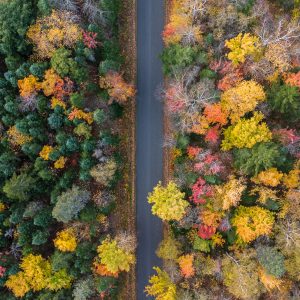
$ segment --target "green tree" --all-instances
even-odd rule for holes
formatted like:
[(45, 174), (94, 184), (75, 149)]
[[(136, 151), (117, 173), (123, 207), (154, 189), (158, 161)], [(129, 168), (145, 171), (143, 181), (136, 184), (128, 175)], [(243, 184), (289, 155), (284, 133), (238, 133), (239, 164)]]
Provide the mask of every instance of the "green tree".
[(90, 199), (90, 192), (75, 185), (73, 187), (65, 192), (58, 196), (56, 204), (53, 209), (52, 214), (54, 218), (61, 222), (67, 223), (76, 217), (77, 217), (78, 213), (82, 210)]
[(22, 173), (19, 175), (14, 174), (12, 178), (6, 182), (3, 188), (3, 192), (5, 193), (7, 197), (13, 200), (25, 201), (29, 199), (31, 195), (31, 191), (32, 191), (36, 182), (36, 179), (35, 179), (28, 174), (26, 173)]

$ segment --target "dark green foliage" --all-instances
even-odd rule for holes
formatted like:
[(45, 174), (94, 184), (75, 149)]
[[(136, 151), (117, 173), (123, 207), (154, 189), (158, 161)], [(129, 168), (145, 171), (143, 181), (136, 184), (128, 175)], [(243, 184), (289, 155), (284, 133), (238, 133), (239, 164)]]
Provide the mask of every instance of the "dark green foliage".
[(78, 151), (79, 147), (79, 143), (77, 139), (74, 137), (69, 137), (66, 141), (66, 147), (68, 151), (73, 152)]
[(6, 182), (3, 188), (3, 192), (5, 193), (7, 197), (13, 200), (25, 201), (29, 199), (30, 197), (30, 193), (33, 189), (36, 182), (36, 179), (25, 173), (22, 173), (19, 175), (14, 174), (12, 178)]
[(266, 143), (258, 143), (252, 148), (235, 149), (233, 153), (234, 155), (234, 164), (235, 168), (244, 173), (248, 175), (257, 175), (259, 172), (284, 163), (285, 158), (281, 156), (283, 154), (280, 148), (277, 144), (270, 142)]
[(268, 274), (272, 275), (278, 278), (282, 277), (284, 275), (285, 271), (284, 260), (284, 256), (276, 249), (272, 247), (266, 246), (260, 246), (256, 249), (257, 253), (257, 258), (260, 264), (261, 264)]
[(13, 0), (9, 1), (1, 1), (0, 4), (0, 52), (5, 55), (12, 55), (17, 52), (24, 54), (28, 53), (28, 45), (25, 37), (26, 35), (27, 29), (34, 19), (35, 12), (33, 4), (33, 1), (27, 0)]
[(81, 94), (77, 93), (75, 93), (70, 96), (70, 101), (73, 106), (79, 108), (83, 108), (84, 104), (84, 98)]
[(175, 72), (179, 71), (184, 68), (191, 65), (195, 62), (204, 63), (207, 61), (206, 57), (204, 53), (200, 53), (199, 48), (195, 47), (187, 46), (182, 46), (178, 44), (174, 44), (164, 49), (164, 51), (161, 57), (163, 64), (163, 70), (166, 75), (170, 75)]
[(105, 113), (102, 109), (98, 109), (94, 111), (93, 116), (94, 121), (98, 124), (103, 124), (101, 123), (105, 122), (106, 118)]
[(106, 59), (108, 60), (102, 61), (99, 65), (99, 74), (101, 75), (105, 75), (107, 72), (112, 71), (119, 71), (120, 67), (120, 63), (116, 62), (117, 61)]
[(122, 117), (124, 109), (121, 105), (115, 102), (111, 104), (109, 108), (110, 117), (113, 119), (118, 119)]
[(60, 113), (55, 113), (55, 112), (51, 114), (50, 115), (48, 118), (48, 123), (51, 129), (53, 129), (57, 130), (61, 128), (62, 127), (64, 118), (63, 117)]
[(188, 136), (184, 135), (178, 135), (177, 140), (177, 148), (182, 149), (180, 150), (185, 150), (189, 144), (190, 142), (190, 140)]
[(71, 59), (72, 51), (65, 48), (61, 48), (57, 50), (56, 50), (51, 59), (51, 66), (61, 77), (65, 77), (69, 76), (69, 77), (77, 82), (81, 82), (87, 79), (87, 72), (85, 68), (72, 58)]
[(110, 277), (100, 277), (98, 276), (95, 280), (95, 282), (96, 288), (99, 293), (108, 293), (109, 295), (116, 296), (117, 290), (117, 282), (116, 278)]
[(23, 145), (22, 148), (23, 153), (27, 155), (31, 160), (34, 160), (38, 155), (42, 148), (43, 147), (39, 144), (35, 143), (27, 143)]
[(0, 155), (0, 176), (6, 178), (7, 178), (13, 175), (13, 174), (16, 170), (19, 160), (17, 156), (12, 152), (11, 151), (9, 152), (4, 152), (4, 153)]
[(271, 88), (268, 94), (268, 101), (272, 109), (279, 112), (289, 121), (295, 121), (300, 120), (300, 95), (299, 88), (295, 86), (291, 86), (286, 84), (282, 85), (278, 84), (274, 84)]
[(53, 221), (53, 219), (51, 215), (52, 209), (51, 207), (47, 207), (40, 210), (39, 211), (34, 217), (33, 221), (34, 223), (34, 225), (46, 228), (50, 226)]
[(74, 258), (74, 254), (73, 253), (63, 252), (56, 250), (55, 251), (51, 257), (51, 264), (53, 271), (59, 271), (60, 269), (64, 269), (69, 270), (71, 266), (72, 262)]
[(39, 230), (35, 232), (34, 232), (32, 236), (32, 245), (36, 245), (36, 246), (44, 244), (48, 241), (49, 236), (49, 232), (45, 230), (44, 231), (40, 230)]
[(31, 74), (41, 79), (43, 78), (45, 72), (48, 68), (49, 66), (48, 62), (41, 62), (39, 63), (34, 63), (30, 66), (29, 70)]
[(83, 242), (78, 245), (75, 252), (76, 260), (75, 258), (74, 269), (76, 269), (70, 272), (74, 271), (78, 274), (84, 274), (89, 272), (94, 258), (97, 255), (96, 250), (96, 245), (89, 242)]

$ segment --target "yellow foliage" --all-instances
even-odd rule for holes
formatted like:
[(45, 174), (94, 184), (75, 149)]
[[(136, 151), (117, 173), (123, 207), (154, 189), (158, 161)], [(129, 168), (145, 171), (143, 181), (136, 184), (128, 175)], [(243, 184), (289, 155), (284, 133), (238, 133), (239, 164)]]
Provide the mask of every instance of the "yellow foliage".
[(66, 103), (59, 99), (55, 97), (52, 97), (51, 102), (51, 107), (53, 110), (56, 106), (60, 106), (64, 109), (66, 109)]
[(30, 292), (30, 286), (27, 281), (25, 276), (24, 272), (18, 272), (18, 273), (14, 275), (10, 275), (8, 279), (5, 284), (6, 287), (11, 290), (16, 297), (23, 297), (29, 290)]
[(0, 212), (3, 212), (6, 208), (6, 207), (4, 203), (0, 202)]
[(268, 291), (270, 291), (276, 289), (280, 291), (283, 289), (284, 281), (284, 280), (276, 278), (275, 276), (267, 274), (264, 270), (263, 268), (259, 268), (259, 276), (260, 280)]
[(240, 63), (244, 63), (246, 59), (247, 56), (251, 56), (255, 59), (258, 58), (261, 53), (261, 44), (259, 38), (255, 36), (248, 33), (242, 34), (244, 33), (239, 33), (236, 37), (225, 41), (225, 46), (231, 50), (227, 55), (228, 59), (232, 61), (234, 65), (238, 65)]
[(45, 160), (49, 160), (49, 155), (53, 152), (54, 148), (52, 146), (46, 145), (42, 148), (42, 149), (39, 154), (39, 156)]
[(34, 50), (39, 58), (45, 59), (51, 57), (55, 51), (57, 49), (62, 47), (73, 48), (78, 40), (80, 40), (82, 36), (82, 32), (80, 28), (77, 24), (72, 21), (72, 14), (67, 11), (57, 11), (53, 10), (51, 15), (41, 18), (37, 19), (36, 23), (30, 26), (27, 33), (27, 36), (30, 42), (34, 44)]
[(222, 205), (221, 209), (223, 210), (227, 210), (231, 208), (233, 206), (237, 206), (241, 199), (242, 194), (246, 187), (243, 183), (245, 179), (241, 178), (237, 179), (232, 176), (230, 176), (229, 181), (226, 183), (222, 185), (216, 185), (215, 188), (215, 194), (214, 199), (216, 202), (216, 206), (218, 206), (218, 203), (223, 203), (220, 205)]
[(65, 164), (67, 160), (68, 159), (63, 156), (62, 156), (57, 160), (55, 161), (54, 166), (55, 169), (63, 169), (65, 166)]
[(214, 247), (219, 246), (223, 246), (225, 244), (225, 240), (224, 239), (220, 233), (218, 233), (214, 234), (211, 238), (213, 248)]
[(29, 255), (23, 258), (21, 263), (20, 266), (24, 273), (26, 280), (30, 286), (30, 288), (34, 291), (39, 291), (46, 287), (47, 285), (47, 279), (50, 277), (51, 273), (51, 267), (49, 262), (43, 258), (42, 257), (41, 255), (37, 255), (29, 254)]
[(57, 83), (62, 81), (62, 78), (58, 75), (56, 73), (54, 70), (55, 69), (49, 69), (45, 72), (44, 76), (44, 80), (41, 84), (41, 87), (43, 91), (46, 96), (50, 96), (54, 94), (55, 93), (55, 89), (57, 85)]
[(175, 239), (174, 237), (169, 235), (170, 236), (165, 237), (160, 244), (156, 252), (157, 256), (165, 260), (176, 260), (181, 253), (182, 253), (180, 249), (182, 247), (181, 246), (180, 242)]
[(189, 278), (194, 276), (195, 274), (195, 269), (193, 265), (194, 259), (194, 255), (192, 254), (186, 254), (188, 255), (183, 255), (178, 258), (178, 262), (182, 276), (186, 278)]
[(293, 189), (299, 187), (300, 183), (300, 170), (298, 169), (293, 169), (295, 170), (291, 170), (288, 174), (284, 174), (283, 179), (283, 183), (287, 189)]
[(41, 89), (41, 83), (38, 82), (38, 78), (32, 75), (30, 75), (21, 80), (18, 80), (18, 85), (20, 92), (20, 96), (24, 98), (30, 97), (32, 95), (37, 93), (37, 91)]
[(206, 209), (201, 212), (200, 217), (203, 224), (212, 227), (217, 227), (219, 224), (223, 215), (223, 213), (222, 212), (218, 212), (212, 211), (208, 209)]
[(271, 62), (278, 71), (280, 73), (282, 73), (288, 70), (291, 66), (290, 58), (290, 54), (287, 52), (287, 48), (285, 44), (278, 43), (274, 43), (269, 45), (268, 46), (265, 53), (265, 58)]
[(175, 220), (179, 221), (185, 214), (185, 211), (189, 204), (184, 198), (185, 194), (181, 192), (175, 183), (171, 181), (167, 186), (168, 187), (163, 187), (160, 182), (154, 189), (152, 193), (149, 193), (148, 198), (148, 203), (153, 204), (152, 209), (152, 214), (156, 215), (162, 219), (167, 221), (171, 220)]
[(228, 127), (224, 132), (224, 138), (221, 146), (223, 151), (228, 151), (234, 147), (241, 148), (252, 148), (256, 143), (261, 142), (266, 142), (272, 140), (272, 134), (268, 127), (266, 123), (261, 121), (264, 117), (262, 113), (255, 112), (253, 117), (250, 119), (241, 119), (235, 124)]
[(272, 228), (275, 220), (274, 214), (266, 209), (257, 206), (251, 207), (247, 207), (241, 206), (237, 208), (234, 216), (231, 221), (232, 221), (232, 225), (236, 227), (236, 231), (238, 236), (238, 239), (242, 242), (248, 243), (254, 240), (258, 237), (262, 235), (268, 235), (272, 232)]
[(92, 113), (87, 113), (79, 109), (76, 108), (75, 107), (69, 115), (68, 118), (69, 120), (80, 119), (85, 120), (89, 125), (93, 123), (93, 117)]
[(32, 141), (32, 137), (28, 135), (23, 134), (17, 130), (16, 126), (13, 126), (9, 128), (7, 132), (8, 136), (8, 138), (11, 144), (15, 146), (21, 146), (28, 142)]
[(259, 196), (258, 201), (263, 204), (265, 204), (268, 199), (277, 200), (281, 199), (277, 196), (276, 191), (271, 189), (267, 187), (261, 186), (257, 186), (251, 190), (251, 195), (255, 195), (257, 192)]
[(163, 271), (158, 267), (154, 267), (154, 269), (157, 273), (157, 275), (153, 275), (150, 279), (149, 281), (150, 285), (146, 286), (145, 291), (148, 295), (153, 296), (154, 296), (156, 300), (175, 300), (176, 298), (176, 286), (171, 280), (168, 274), (164, 271)]
[(135, 264), (135, 258), (134, 254), (119, 247), (116, 240), (113, 240), (107, 237), (101, 244), (97, 249), (101, 264), (105, 266), (108, 271), (114, 274), (118, 274), (120, 272), (124, 271), (128, 272), (131, 265)]
[(243, 116), (248, 112), (253, 111), (258, 104), (266, 99), (266, 95), (262, 86), (256, 82), (252, 80), (248, 81), (241, 81), (238, 85), (227, 90), (221, 95), (221, 106), (222, 110), (226, 112), (233, 123), (235, 123)]
[(74, 252), (77, 246), (77, 242), (76, 235), (73, 229), (69, 228), (59, 232), (54, 240), (54, 244), (56, 248), (63, 252)]
[(256, 176), (251, 179), (254, 183), (258, 184), (262, 184), (268, 186), (275, 187), (279, 185), (283, 177), (283, 173), (279, 172), (276, 168), (271, 168), (269, 169), (261, 172)]

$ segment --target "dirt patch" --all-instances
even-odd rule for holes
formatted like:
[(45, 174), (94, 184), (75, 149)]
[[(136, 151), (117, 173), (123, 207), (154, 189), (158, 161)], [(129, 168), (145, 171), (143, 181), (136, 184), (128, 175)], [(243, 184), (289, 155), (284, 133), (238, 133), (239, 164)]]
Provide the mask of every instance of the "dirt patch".
[[(117, 200), (113, 226), (116, 231), (125, 230), (136, 235), (136, 225), (135, 178), (135, 116), (136, 107), (135, 98), (126, 105), (123, 118), (119, 122), (119, 134), (121, 138), (120, 152), (124, 162), (122, 173), (122, 179), (118, 186), (117, 195)], [(122, 0), (122, 6), (120, 16), (120, 41), (122, 53), (125, 59), (123, 72), (125, 79), (129, 82), (136, 83), (136, 0)], [(136, 272), (134, 267), (130, 272), (122, 275), (120, 279), (120, 291), (118, 297), (121, 300), (132, 300), (136, 299)]]

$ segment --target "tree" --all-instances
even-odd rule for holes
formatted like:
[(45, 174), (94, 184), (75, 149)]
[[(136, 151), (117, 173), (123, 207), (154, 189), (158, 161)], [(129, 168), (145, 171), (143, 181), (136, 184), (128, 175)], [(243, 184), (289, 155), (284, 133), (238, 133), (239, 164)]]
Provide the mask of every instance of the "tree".
[(164, 271), (163, 271), (158, 267), (154, 267), (154, 269), (157, 273), (157, 275), (154, 275), (150, 278), (148, 287), (146, 285), (145, 291), (149, 296), (153, 296), (158, 300), (175, 300), (176, 298), (176, 286), (171, 280), (168, 274)]
[(73, 293), (74, 300), (85, 300), (90, 298), (95, 293), (94, 290), (94, 283), (92, 278), (88, 277), (89, 278), (84, 278), (77, 281), (74, 286)]
[(104, 186), (109, 186), (117, 170), (117, 165), (114, 159), (111, 159), (106, 162), (99, 164), (98, 164), (91, 169), (90, 172), (91, 176), (95, 179), (95, 181)]
[(271, 234), (274, 222), (275, 222), (274, 214), (268, 210), (257, 206), (250, 207), (240, 206), (236, 210), (234, 215), (231, 221), (232, 225), (235, 226), (238, 237), (239, 242), (246, 243), (251, 242), (257, 238), (262, 235), (267, 235)]
[(261, 122), (264, 117), (262, 113), (255, 112), (253, 117), (250, 119), (241, 119), (235, 124), (230, 126), (224, 130), (224, 138), (222, 141), (222, 147), (221, 145), (223, 151), (228, 151), (234, 147), (241, 148), (252, 148), (256, 144), (262, 142), (267, 142), (271, 140), (272, 134), (270, 130), (265, 122)]
[(100, 77), (100, 87), (108, 90), (108, 93), (110, 97), (110, 102), (109, 100), (110, 105), (114, 100), (118, 103), (123, 104), (126, 102), (135, 95), (135, 91), (134, 86), (125, 82), (121, 74), (118, 73), (113, 71), (109, 71), (109, 72), (104, 75), (106, 76)]
[(277, 84), (273, 84), (268, 94), (268, 102), (273, 110), (282, 113), (284, 117), (288, 120), (292, 121), (296, 121), (300, 119), (300, 97), (299, 88), (295, 86), (292, 86), (288, 84), (281, 85)]
[(53, 209), (52, 214), (54, 218), (61, 222), (67, 223), (73, 219), (77, 217), (78, 213), (82, 210), (90, 199), (90, 192), (75, 185), (73, 187), (65, 192), (58, 196), (57, 201)]
[(34, 50), (37, 56), (42, 59), (51, 58), (57, 48), (66, 47), (71, 48), (75, 47), (76, 42), (82, 38), (80, 27), (74, 22), (72, 17), (72, 13), (67, 11), (57, 11), (53, 10), (51, 15), (47, 16), (37, 19), (36, 23), (30, 27), (27, 33), (27, 36), (30, 42), (34, 44)]
[(57, 233), (56, 237), (54, 240), (54, 244), (56, 248), (63, 252), (74, 252), (77, 246), (77, 240), (76, 235), (73, 229), (72, 228), (68, 228)]
[(157, 256), (165, 260), (176, 260), (180, 255), (182, 253), (180, 249), (181, 249), (181, 244), (173, 236), (169, 235), (168, 236), (164, 238), (162, 242), (160, 243), (158, 248), (156, 252)]
[(256, 175), (260, 172), (276, 166), (281, 166), (287, 162), (286, 156), (278, 145), (272, 142), (265, 143), (258, 143), (250, 149), (245, 148), (241, 149), (235, 149), (233, 153), (234, 155), (234, 164), (235, 168), (245, 174), (250, 175)]
[(13, 200), (26, 201), (30, 198), (31, 194), (29, 193), (33, 190), (35, 183), (36, 185), (36, 179), (35, 179), (28, 174), (26, 173), (22, 173), (19, 175), (14, 174), (12, 178), (6, 182), (3, 188), (3, 192), (5, 193), (7, 197)]
[(277, 278), (281, 278), (284, 275), (285, 271), (284, 260), (284, 256), (276, 249), (272, 247), (268, 246), (264, 246), (260, 245), (256, 250), (257, 255), (257, 259), (268, 275), (271, 275)]
[(157, 216), (166, 221), (175, 220), (179, 221), (185, 214), (185, 211), (189, 204), (184, 198), (185, 194), (181, 192), (175, 183), (171, 181), (166, 187), (163, 187), (159, 181), (158, 185), (154, 189), (152, 193), (149, 193), (148, 198), (148, 203), (153, 204), (152, 209), (152, 213)]
[(222, 111), (224, 111), (229, 115), (229, 119), (234, 123), (238, 121), (240, 117), (242, 117), (247, 113), (253, 111), (258, 104), (264, 101), (266, 97), (262, 86), (251, 79), (250, 81), (243, 81), (239, 83), (235, 86), (225, 91), (221, 96), (221, 103)]
[(178, 261), (181, 273), (184, 278), (189, 278), (194, 276), (195, 274), (195, 269), (193, 265), (194, 259), (194, 255), (192, 254), (186, 254), (188, 255), (183, 255), (178, 258)]
[(129, 272), (130, 268), (135, 262), (135, 257), (132, 251), (127, 251), (122, 248), (118, 245), (117, 240), (113, 240), (109, 238), (106, 238), (97, 249), (98, 255), (100, 259), (100, 263), (110, 272), (113, 274), (117, 274), (123, 271)]
[(230, 49), (230, 51), (227, 56), (233, 63), (234, 65), (238, 65), (240, 63), (244, 63), (246, 59), (247, 56), (251, 56), (255, 58), (256, 58), (260, 55), (261, 51), (261, 46), (259, 38), (255, 36), (248, 33), (242, 34), (244, 33), (239, 33), (236, 37), (226, 41), (225, 42), (226, 47)]
[(34, 5), (32, 1), (28, 0), (14, 0), (10, 1), (1, 1), (0, 4), (0, 52), (6, 56), (15, 54), (15, 52), (19, 52), (21, 54), (28, 54), (28, 46), (26, 42), (26, 32), (28, 27), (31, 23), (35, 15)]

